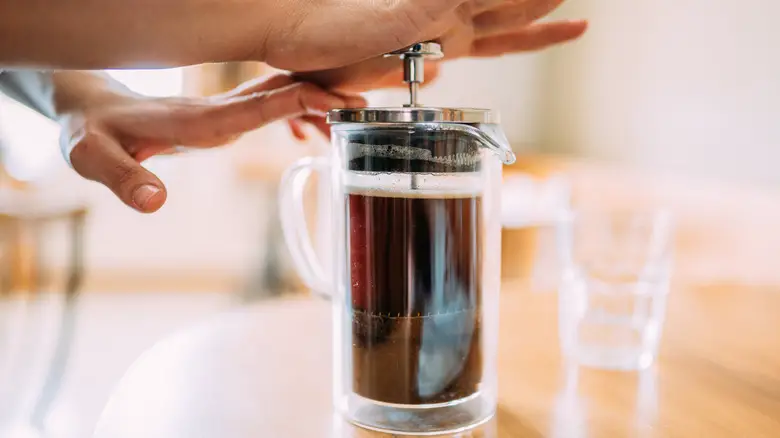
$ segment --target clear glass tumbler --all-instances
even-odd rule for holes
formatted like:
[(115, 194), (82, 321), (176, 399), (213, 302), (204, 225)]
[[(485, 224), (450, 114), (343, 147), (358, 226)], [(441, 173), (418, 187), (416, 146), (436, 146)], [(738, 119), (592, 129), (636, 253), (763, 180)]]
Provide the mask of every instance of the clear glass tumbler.
[(671, 272), (673, 223), (670, 214), (664, 211), (651, 212), (591, 213), (581, 212), (572, 214), (560, 224), (559, 242), (562, 259), (563, 274), (559, 297), (559, 323), (561, 347), (566, 358), (584, 366), (620, 370), (640, 370), (652, 365), (657, 354), (664, 319)]

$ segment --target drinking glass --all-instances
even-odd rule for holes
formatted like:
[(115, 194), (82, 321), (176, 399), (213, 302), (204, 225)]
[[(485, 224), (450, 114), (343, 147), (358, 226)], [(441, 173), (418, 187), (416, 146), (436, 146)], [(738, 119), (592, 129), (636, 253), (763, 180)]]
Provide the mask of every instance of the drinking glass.
[(622, 370), (638, 370), (650, 366), (656, 358), (663, 325), (672, 263), (672, 244), (673, 227), (671, 215), (667, 211), (625, 212), (575, 212), (559, 224), (559, 241), (563, 272), (559, 298), (559, 325), (562, 351), (566, 358), (581, 365), (598, 368)]

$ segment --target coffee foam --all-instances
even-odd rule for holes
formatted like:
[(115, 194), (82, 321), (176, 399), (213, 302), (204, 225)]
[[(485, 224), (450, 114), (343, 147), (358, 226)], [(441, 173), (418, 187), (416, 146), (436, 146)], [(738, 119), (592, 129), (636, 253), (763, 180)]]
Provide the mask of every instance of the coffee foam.
[(409, 146), (389, 145), (368, 145), (360, 143), (351, 143), (348, 145), (357, 149), (351, 157), (351, 159), (366, 157), (373, 157), (394, 159), (423, 161), (452, 166), (473, 166), (479, 163), (481, 158), (479, 152), (469, 153), (458, 153), (453, 155), (443, 156), (433, 156), (432, 151), (428, 149)]
[(470, 191), (466, 189), (452, 190), (418, 190), (406, 188), (402, 189), (369, 188), (352, 186), (347, 186), (345, 189), (347, 195), (358, 195), (376, 197), (395, 198), (418, 199), (454, 199), (477, 198), (481, 197), (482, 193), (477, 190)]

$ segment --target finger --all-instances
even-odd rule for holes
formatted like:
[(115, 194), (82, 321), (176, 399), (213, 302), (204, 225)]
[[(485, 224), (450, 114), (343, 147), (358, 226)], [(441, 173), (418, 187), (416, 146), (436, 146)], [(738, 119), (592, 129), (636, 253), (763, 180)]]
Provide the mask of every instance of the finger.
[(471, 10), (474, 15), (478, 14), (483, 12), (488, 11), (501, 6), (501, 5), (506, 3), (506, 0), (471, 0), (469, 4)]
[(84, 178), (101, 183), (110, 189), (127, 205), (140, 212), (149, 213), (156, 211), (164, 204), (167, 196), (164, 185), (156, 176), (141, 166), (139, 162), (130, 157), (117, 141), (103, 130), (94, 128), (82, 131), (72, 139), (70, 158), (74, 169)]
[(307, 136), (303, 127), (301, 120), (297, 119), (289, 119), (287, 122), (290, 129), (294, 137), (298, 140), (303, 141), (307, 140)]
[(557, 7), (566, 0), (471, 0), (469, 4), (469, 8), (474, 16), (485, 12), (504, 8), (521, 7), (543, 11), (546, 9), (546, 12), (541, 12), (540, 17), (546, 15)]
[(155, 143), (150, 142), (141, 144), (136, 147), (128, 147), (127, 144), (124, 148), (127, 153), (137, 162), (142, 163), (153, 156), (172, 153), (174, 149), (170, 144), (164, 143)]
[(295, 83), (295, 80), (288, 74), (277, 73), (267, 76), (259, 77), (245, 82), (224, 94), (216, 96), (218, 98), (226, 98), (249, 95), (262, 92), (269, 91), (285, 87)]
[[(330, 137), (330, 127), (325, 117), (311, 115), (286, 120), (294, 137), (299, 140), (306, 141), (308, 138), (304, 128), (304, 124), (309, 124), (313, 126), (329, 139)], [(343, 95), (346, 104), (344, 108), (355, 108), (366, 107), (367, 103), (366, 99), (358, 95)]]
[(304, 81), (316, 84), (320, 87), (340, 93), (357, 93), (374, 89), (378, 78), (394, 76), (398, 82), (402, 82), (402, 71), (399, 67), (398, 59), (381, 57), (375, 57), (368, 60), (346, 67), (317, 71), (293, 73), (294, 78), (299, 81)]
[[(331, 131), (331, 127), (326, 118), (315, 115), (307, 115), (296, 119), (292, 119), (288, 120), (289, 123), (294, 136), (300, 140), (305, 140), (308, 138), (303, 128), (304, 123), (312, 125), (327, 138), (330, 138)], [(347, 103), (347, 108), (358, 108), (367, 106), (367, 101), (361, 96), (344, 96)], [(300, 130), (301, 137), (300, 138), (296, 132), (296, 130)]]
[[(441, 70), (439, 62), (433, 61), (435, 62), (429, 62), (424, 65), (424, 77), (425, 81), (422, 86), (428, 85), (436, 81), (440, 74)], [(406, 86), (406, 84), (403, 85)]]
[(548, 46), (565, 42), (576, 39), (584, 33), (587, 27), (587, 21), (564, 21), (562, 22), (540, 23), (530, 25), (520, 31), (510, 34), (479, 39), (475, 41), (472, 47), (472, 56), (479, 57), (492, 57), (510, 53), (538, 50)]
[(339, 94), (340, 97), (344, 99), (345, 104), (344, 108), (359, 108), (366, 107), (368, 104), (367, 100), (362, 96), (357, 94)]
[[(287, 74), (276, 74), (269, 77), (258, 78), (244, 83), (222, 96), (225, 97), (233, 97), (250, 95), (254, 93), (269, 91), (289, 86), (298, 82), (310, 82), (299, 77)], [(330, 90), (333, 94), (337, 94), (345, 100), (345, 107), (351, 108), (365, 106), (367, 103), (363, 97), (347, 91), (332, 90), (324, 84), (319, 84), (312, 82), (316, 85), (321, 85), (321, 88)]]
[(331, 109), (344, 107), (346, 103), (344, 98), (324, 91), (320, 88), (308, 83), (296, 83), (277, 90), (218, 100), (205, 100), (192, 103), (188, 101), (172, 103), (155, 112), (149, 111), (137, 111), (126, 117), (118, 118), (123, 132), (132, 132), (135, 137), (150, 138), (174, 144), (196, 147), (212, 147), (243, 133), (280, 119), (297, 117), (307, 114), (323, 114)]
[(473, 20), (474, 25), (475, 37), (480, 38), (504, 34), (514, 32), (547, 15), (551, 12), (563, 2), (563, 0), (535, 0), (523, 2), (519, 4), (511, 4), (490, 10), (476, 15)]
[(330, 138), (331, 132), (331, 126), (327, 123), (326, 119), (322, 117), (312, 116), (304, 116), (301, 120), (305, 121), (313, 126), (327, 138)]

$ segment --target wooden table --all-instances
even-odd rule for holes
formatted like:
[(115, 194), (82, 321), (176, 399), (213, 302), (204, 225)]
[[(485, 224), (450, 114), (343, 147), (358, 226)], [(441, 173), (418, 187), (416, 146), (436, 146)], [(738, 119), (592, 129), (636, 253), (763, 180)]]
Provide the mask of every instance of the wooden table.
[[(590, 166), (556, 166), (570, 173), (579, 202), (650, 205), (659, 200), (678, 213), (677, 266), (659, 360), (655, 366), (642, 373), (607, 372), (566, 367), (560, 358), (557, 336), (557, 294), (528, 292), (518, 281), (503, 284), (500, 353), (499, 362), (500, 387), (498, 415), (488, 426), (463, 436), (486, 437), (780, 437), (780, 281), (775, 242), (780, 241), (780, 194), (745, 188), (711, 194), (706, 184), (682, 183), (659, 178), (647, 186), (633, 177)], [(116, 389), (95, 432), (98, 438), (372, 437), (387, 436), (349, 427), (332, 415), (330, 399), (330, 305), (312, 298), (302, 297), (269, 302), (236, 311), (164, 340), (139, 359)]]

